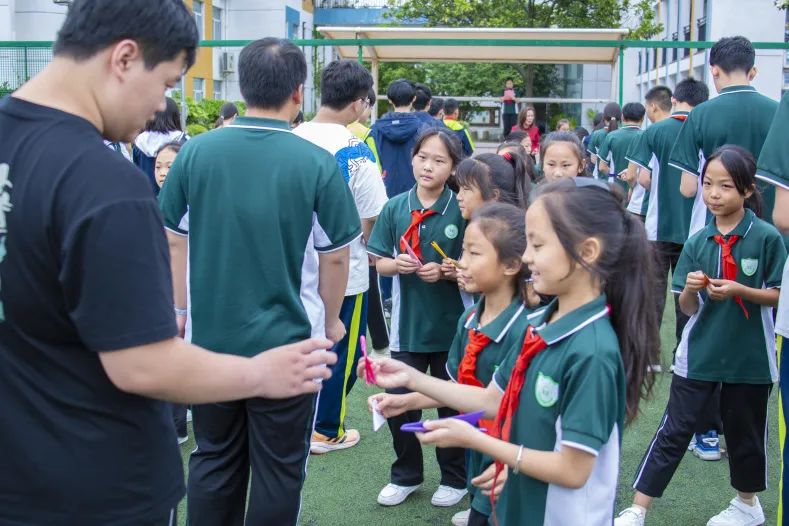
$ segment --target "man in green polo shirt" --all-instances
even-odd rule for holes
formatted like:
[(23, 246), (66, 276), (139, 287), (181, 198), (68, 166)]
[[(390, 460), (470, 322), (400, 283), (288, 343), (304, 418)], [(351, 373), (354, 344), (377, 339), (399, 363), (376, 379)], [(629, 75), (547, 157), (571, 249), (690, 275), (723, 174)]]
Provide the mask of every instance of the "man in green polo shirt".
[[(725, 144), (733, 144), (745, 148), (758, 158), (778, 106), (777, 102), (760, 94), (750, 85), (754, 72), (755, 51), (750, 41), (741, 36), (723, 38), (714, 45), (709, 54), (710, 71), (719, 96), (699, 105), (688, 117), (678, 136), (670, 157), (669, 164), (682, 171), (681, 191), (684, 196), (696, 198), (691, 219), (690, 236), (699, 231), (710, 219), (701, 197), (700, 176), (705, 161), (717, 148)], [(766, 183), (758, 185), (764, 200), (763, 217), (771, 220), (775, 196), (774, 188)]]
[[(292, 134), (289, 125), (300, 109), (307, 64), (299, 48), (284, 40), (269, 38), (250, 43), (239, 57), (240, 88), (249, 109), (231, 125), (193, 139), (184, 146), (173, 165), (161, 193), (160, 202), (171, 245), (186, 242), (179, 224), (189, 210), (189, 311), (188, 330), (194, 343), (222, 353), (252, 356), (269, 347), (299, 340), (323, 332), (324, 320), (336, 327), (348, 277), (349, 245), (361, 235), (360, 220), (350, 191), (332, 154)], [(315, 396), (303, 396), (279, 401), (255, 398), (230, 403), (193, 405), (193, 421), (197, 447), (190, 457), (188, 489), (188, 523), (193, 526), (233, 526), (245, 524), (296, 525), (313, 421)], [(320, 268), (320, 295), (318, 253), (331, 255), (325, 268)], [(248, 485), (251, 491), (246, 509)]]
[[(758, 160), (757, 178), (776, 186), (776, 203), (773, 213), (774, 224), (784, 236), (789, 235), (789, 152), (786, 143), (789, 133), (789, 92), (785, 92), (783, 96)], [(789, 498), (789, 484), (787, 480), (786, 466), (789, 461), (789, 450), (786, 446), (786, 423), (785, 418), (788, 411), (787, 402), (789, 398), (789, 359), (784, 354), (784, 339), (789, 337), (789, 262), (783, 272), (781, 293), (777, 312), (776, 323), (779, 376), (779, 439), (781, 451), (781, 473), (777, 519), (777, 526), (783, 526), (789, 522), (784, 520), (784, 507)]]

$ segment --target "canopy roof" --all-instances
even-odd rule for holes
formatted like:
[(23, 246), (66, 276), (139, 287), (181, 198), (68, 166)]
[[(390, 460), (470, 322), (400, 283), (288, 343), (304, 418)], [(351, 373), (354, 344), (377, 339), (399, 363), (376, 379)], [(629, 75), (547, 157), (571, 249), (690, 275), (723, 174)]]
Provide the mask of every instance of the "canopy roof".
[[(621, 41), (627, 33), (627, 29), (544, 29), (522, 28), (447, 28), (425, 27), (318, 27), (319, 32), (327, 39), (344, 41), (336, 47), (342, 58), (358, 58), (358, 45), (348, 45), (347, 39), (384, 39), (389, 42), (364, 42), (363, 55), (366, 60), (377, 59), (382, 62), (502, 62), (566, 64), (614, 64), (619, 48), (613, 44), (609, 46), (596, 44), (584, 46), (582, 41)], [(440, 40), (464, 40), (450, 45), (442, 44)], [(518, 45), (516, 41), (528, 41), (535, 45)], [(509, 40), (509, 43), (494, 43), (494, 41)], [(411, 45), (407, 40), (417, 40)], [(391, 45), (396, 40), (398, 45)]]

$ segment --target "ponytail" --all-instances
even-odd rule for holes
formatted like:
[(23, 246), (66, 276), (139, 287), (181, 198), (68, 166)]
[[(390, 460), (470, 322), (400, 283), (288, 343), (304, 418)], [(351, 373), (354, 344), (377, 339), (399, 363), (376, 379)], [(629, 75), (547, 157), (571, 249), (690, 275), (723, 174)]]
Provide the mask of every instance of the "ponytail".
[(501, 156), (510, 163), (514, 171), (512, 192), (514, 197), (513, 204), (524, 210), (528, 207), (528, 203), (531, 187), (532, 175), (534, 171), (533, 163), (530, 157), (524, 157), (516, 153), (506, 152)]
[(605, 127), (608, 132), (614, 131), (618, 129), (618, 123), (622, 118), (622, 110), (618, 103), (614, 102), (610, 102), (604, 107), (603, 114), (603, 122), (605, 123)]
[(617, 119), (616, 117), (612, 117), (608, 122), (607, 131), (610, 132), (614, 131), (618, 129), (618, 124)]
[(484, 201), (496, 201), (514, 205), (524, 210), (528, 204), (529, 195), (531, 188), (529, 171), (533, 170), (522, 156), (511, 152), (506, 152), (501, 155), (487, 153), (463, 160), (458, 166), (456, 174), (458, 184), (465, 187), (474, 186), (478, 188)]

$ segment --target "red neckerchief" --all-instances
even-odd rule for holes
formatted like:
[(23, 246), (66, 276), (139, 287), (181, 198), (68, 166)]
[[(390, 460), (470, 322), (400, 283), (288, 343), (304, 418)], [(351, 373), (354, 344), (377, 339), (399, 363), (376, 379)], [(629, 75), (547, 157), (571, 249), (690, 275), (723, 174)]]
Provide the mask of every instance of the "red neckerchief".
[[(727, 280), (736, 281), (737, 271), (737, 265), (732, 253), (733, 246), (738, 241), (740, 237), (736, 235), (730, 235), (728, 241), (721, 235), (715, 235), (714, 239), (721, 248), (722, 256), (722, 261), (723, 279)], [(741, 297), (735, 295), (734, 299), (742, 309), (746, 319), (749, 319), (749, 314)]]
[[(422, 262), (423, 260), (422, 252), (419, 242), (419, 228), (422, 222), (429, 216), (436, 214), (435, 210), (427, 209), (423, 211), (417, 210), (411, 210), (411, 223), (403, 236), (403, 237), (408, 243), (414, 253)], [(401, 251), (405, 251), (406, 249), (401, 240)]]

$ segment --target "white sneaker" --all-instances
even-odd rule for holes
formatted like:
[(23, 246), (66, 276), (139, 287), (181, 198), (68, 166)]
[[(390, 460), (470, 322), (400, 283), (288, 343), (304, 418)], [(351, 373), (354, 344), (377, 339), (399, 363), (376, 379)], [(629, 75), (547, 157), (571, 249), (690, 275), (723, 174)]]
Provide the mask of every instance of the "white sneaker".
[(749, 506), (736, 497), (730, 501), (729, 506), (719, 514), (713, 517), (707, 522), (707, 526), (762, 526), (765, 522), (765, 517), (761, 506), (758, 497), (754, 497), (755, 501), (753, 506)]
[(451, 524), (454, 526), (467, 526), (469, 521), (470, 509), (464, 511), (456, 513), (451, 520)]
[(662, 373), (662, 365), (660, 364), (653, 364), (648, 366), (648, 372), (655, 373)]
[(645, 514), (640, 508), (633, 506), (622, 511), (614, 520), (614, 526), (644, 526)]
[(390, 483), (385, 486), (378, 495), (377, 502), (384, 506), (395, 506), (400, 504), (406, 500), (410, 495), (420, 487), (420, 485), (412, 486), (401, 486)]
[(432, 497), (431, 501), (432, 505), (439, 507), (450, 507), (460, 502), (468, 493), (466, 488), (458, 489), (443, 485), (440, 485)]

